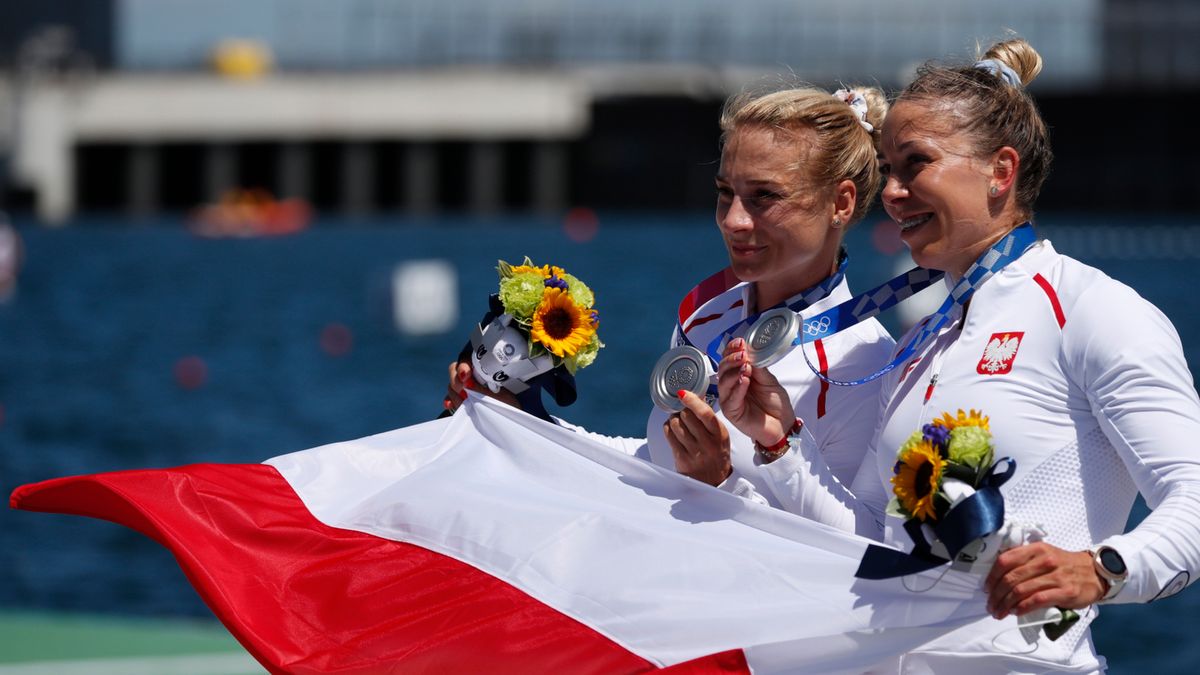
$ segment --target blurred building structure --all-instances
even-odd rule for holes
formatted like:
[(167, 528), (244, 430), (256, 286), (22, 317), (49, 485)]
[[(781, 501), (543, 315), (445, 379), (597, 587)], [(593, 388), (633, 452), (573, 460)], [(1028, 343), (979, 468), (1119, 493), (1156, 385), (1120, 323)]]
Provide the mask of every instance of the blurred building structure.
[[(971, 57), (976, 47), (1014, 30), (1037, 46), (1048, 66), (1033, 88), (1052, 126), (1060, 159), (1046, 193), (1072, 207), (1142, 208), (1145, 198), (1161, 209), (1190, 207), (1197, 170), (1171, 162), (1198, 149), (1184, 116), (1200, 96), (1200, 4), (1190, 0), (913, 0), (901, 4), (860, 0), (656, 0), (508, 0), (113, 0), (106, 2), (57, 0), (0, 7), (0, 24), (9, 40), (0, 51), (6, 74), (0, 87), (0, 158), (0, 202), (26, 200), (47, 223), (65, 222), (76, 210), (116, 209), (138, 214), (190, 208), (236, 186), (265, 188), (282, 197), (305, 197), (323, 208), (357, 213), (381, 209), (557, 212), (571, 205), (635, 208), (697, 208), (709, 204), (721, 100), (743, 87), (797, 79), (826, 85), (865, 81), (896, 89), (928, 58)], [(232, 54), (214, 70), (214, 51), (233, 37), (248, 40), (253, 48)], [(1120, 162), (1102, 152), (1106, 134), (1125, 134)], [(1164, 166), (1160, 177), (1145, 166)]]

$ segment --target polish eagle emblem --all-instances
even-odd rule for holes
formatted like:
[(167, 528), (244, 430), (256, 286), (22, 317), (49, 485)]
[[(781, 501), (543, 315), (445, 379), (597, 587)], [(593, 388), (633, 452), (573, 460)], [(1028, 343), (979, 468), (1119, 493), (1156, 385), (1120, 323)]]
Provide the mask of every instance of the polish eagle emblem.
[(1000, 375), (1010, 373), (1024, 333), (1022, 332), (993, 333), (985, 348), (981, 359), (977, 367), (977, 373), (985, 375)]

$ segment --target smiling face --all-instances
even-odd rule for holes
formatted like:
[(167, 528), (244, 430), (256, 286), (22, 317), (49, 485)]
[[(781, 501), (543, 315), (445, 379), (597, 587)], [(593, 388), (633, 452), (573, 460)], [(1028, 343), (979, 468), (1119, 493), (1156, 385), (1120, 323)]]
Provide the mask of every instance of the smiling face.
[(755, 283), (758, 310), (772, 306), (818, 283), (833, 271), (843, 229), (832, 225), (838, 202), (844, 201), (845, 185), (849, 185), (849, 204), (852, 212), (854, 200), (853, 183), (846, 181), (836, 187), (815, 188), (800, 169), (808, 157), (814, 133), (806, 129), (785, 132), (760, 126), (747, 126), (731, 132), (723, 149), (720, 169), (716, 179), (718, 197), (716, 219), (728, 251), (732, 268), (738, 279)]
[[(933, 108), (924, 102), (902, 100), (894, 105), (883, 126), (880, 147), (880, 160), (885, 182), (882, 199), (885, 210), (900, 226), (902, 240), (910, 248), (914, 261), (919, 265), (960, 275), (992, 244), (1020, 220), (1012, 214), (1011, 201), (1003, 198), (1011, 181), (1007, 166), (997, 173), (997, 157), (981, 158), (971, 136), (943, 120), (954, 112), (943, 107)], [(993, 185), (1004, 191), (998, 196), (988, 194)]]

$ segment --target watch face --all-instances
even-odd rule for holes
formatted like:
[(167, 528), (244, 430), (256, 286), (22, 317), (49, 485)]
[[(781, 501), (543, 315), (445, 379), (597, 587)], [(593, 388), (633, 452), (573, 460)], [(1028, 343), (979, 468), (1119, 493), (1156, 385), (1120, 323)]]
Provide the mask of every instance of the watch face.
[(1102, 548), (1099, 553), (1099, 561), (1105, 570), (1114, 575), (1120, 576), (1126, 574), (1126, 566), (1121, 556), (1115, 549), (1109, 548)]

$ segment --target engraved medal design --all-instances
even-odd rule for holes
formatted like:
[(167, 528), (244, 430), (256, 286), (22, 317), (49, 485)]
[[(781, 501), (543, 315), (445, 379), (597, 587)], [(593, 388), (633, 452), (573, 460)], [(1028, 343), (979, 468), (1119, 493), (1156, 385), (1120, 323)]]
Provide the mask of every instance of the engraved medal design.
[(786, 308), (776, 308), (763, 313), (748, 330), (745, 337), (752, 365), (756, 367), (766, 367), (778, 362), (793, 350), (793, 343), (800, 326), (800, 321), (796, 313)]
[(693, 393), (701, 397), (706, 397), (713, 371), (708, 359), (702, 352), (694, 347), (685, 345), (671, 349), (660, 358), (653, 369), (650, 379), (650, 395), (655, 405), (666, 412), (677, 412), (684, 408), (683, 403), (678, 399), (677, 392), (682, 389)]

